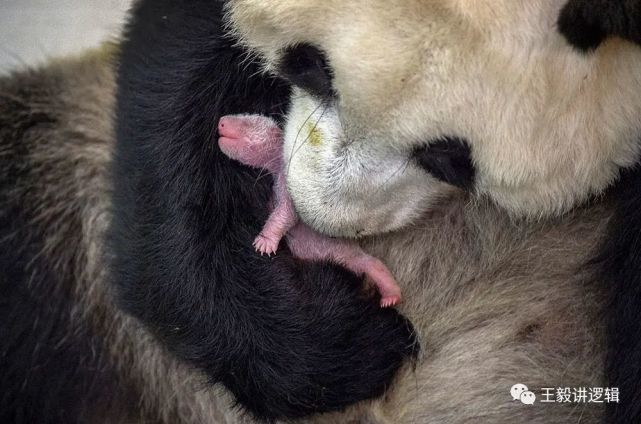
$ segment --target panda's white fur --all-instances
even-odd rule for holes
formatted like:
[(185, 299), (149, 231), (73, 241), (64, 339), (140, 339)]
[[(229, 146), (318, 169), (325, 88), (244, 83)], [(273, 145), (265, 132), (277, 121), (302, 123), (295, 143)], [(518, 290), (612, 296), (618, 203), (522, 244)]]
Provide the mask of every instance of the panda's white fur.
[(367, 235), (382, 229), (396, 229), (412, 221), (436, 199), (451, 191), (448, 185), (438, 181), (413, 165), (404, 150), (400, 150), (392, 143), (383, 142), (376, 144), (347, 136), (350, 128), (342, 126), (338, 110), (334, 105), (328, 105), (296, 89), (285, 129), (285, 171), (288, 177), (288, 188), (295, 202), (296, 209), (305, 221), (334, 235), (353, 236)]
[[(606, 41), (594, 54), (584, 55), (569, 44), (555, 27), (565, 0), (515, 0), (494, 1), (434, 0), (276, 1), (234, 0), (228, 9), (231, 26), (242, 41), (265, 59), (267, 70), (274, 70), (284, 48), (308, 42), (326, 53), (338, 100), (327, 105), (302, 92), (297, 92), (288, 118), (285, 153), (290, 165), (288, 183), (297, 208), (304, 219), (319, 229), (337, 235), (360, 235), (396, 228), (439, 199), (441, 188), (407, 161), (415, 146), (447, 136), (461, 137), (469, 142), (476, 171), (475, 194), (488, 197), (515, 215), (537, 218), (561, 213), (603, 191), (614, 181), (620, 168), (633, 164), (640, 155), (636, 137), (641, 131), (641, 97), (630, 93), (641, 92), (641, 49), (619, 38)], [(309, 122), (315, 123), (325, 145), (319, 150), (308, 142)], [(393, 214), (383, 197), (395, 205)]]

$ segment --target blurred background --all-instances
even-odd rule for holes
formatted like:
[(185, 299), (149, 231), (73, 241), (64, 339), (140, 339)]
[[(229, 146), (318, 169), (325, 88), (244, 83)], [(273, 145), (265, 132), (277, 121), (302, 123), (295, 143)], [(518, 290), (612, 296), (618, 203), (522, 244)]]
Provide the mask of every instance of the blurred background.
[(90, 47), (99, 45), (103, 40), (114, 39), (118, 35), (131, 0), (0, 0), (0, 73), (5, 73), (13, 68), (41, 63), (50, 57), (72, 54)]

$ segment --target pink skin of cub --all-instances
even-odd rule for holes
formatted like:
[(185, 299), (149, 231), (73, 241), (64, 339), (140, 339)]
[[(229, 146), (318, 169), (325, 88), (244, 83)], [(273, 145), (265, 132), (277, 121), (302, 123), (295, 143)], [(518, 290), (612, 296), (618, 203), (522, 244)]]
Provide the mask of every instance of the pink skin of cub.
[(345, 240), (330, 238), (319, 233), (299, 220), (291, 198), (286, 188), (282, 150), (282, 132), (273, 119), (259, 115), (229, 115), (220, 119), (218, 127), (220, 148), (228, 157), (250, 166), (267, 170), (274, 176), (274, 208), (262, 230), (253, 243), (258, 253), (271, 255), (275, 253), (282, 238), (287, 235), (288, 244), (294, 256), (309, 260), (331, 260), (340, 264), (359, 275), (364, 274), (376, 287), (381, 296), (381, 307), (391, 307), (402, 301), (400, 288), (388, 268), (378, 259), (364, 252), (356, 243)]

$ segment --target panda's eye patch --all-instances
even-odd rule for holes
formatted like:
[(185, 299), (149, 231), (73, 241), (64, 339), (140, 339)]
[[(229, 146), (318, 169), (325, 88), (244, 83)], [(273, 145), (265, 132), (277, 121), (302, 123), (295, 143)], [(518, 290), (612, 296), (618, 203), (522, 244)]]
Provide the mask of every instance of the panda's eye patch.
[(420, 166), (435, 177), (445, 182), (464, 189), (472, 189), (475, 175), (475, 168), (471, 158), (471, 150), (468, 142), (462, 138), (454, 137), (444, 137), (444, 138), (431, 142), (414, 150), (413, 156)]
[(313, 95), (321, 97), (329, 97), (333, 95), (332, 86), (332, 72), (325, 55), (320, 49), (308, 44), (295, 45), (284, 50), (279, 65), (279, 71), (282, 76), (293, 84), (308, 92)]

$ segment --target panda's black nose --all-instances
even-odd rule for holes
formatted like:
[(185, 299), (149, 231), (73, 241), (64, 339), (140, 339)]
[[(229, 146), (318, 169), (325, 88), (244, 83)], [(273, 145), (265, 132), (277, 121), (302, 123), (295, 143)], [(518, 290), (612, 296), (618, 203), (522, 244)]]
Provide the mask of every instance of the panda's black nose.
[(474, 183), (475, 169), (471, 155), (471, 150), (469, 144), (466, 140), (456, 137), (445, 137), (438, 140), (427, 143), (418, 148), (413, 151), (413, 156), (420, 166), (435, 177), (445, 182), (464, 189), (471, 189)]
[(333, 75), (325, 54), (318, 48), (309, 44), (301, 44), (284, 49), (279, 65), (279, 71), (281, 75), (295, 85), (315, 96), (324, 98), (333, 96), (332, 83)]

